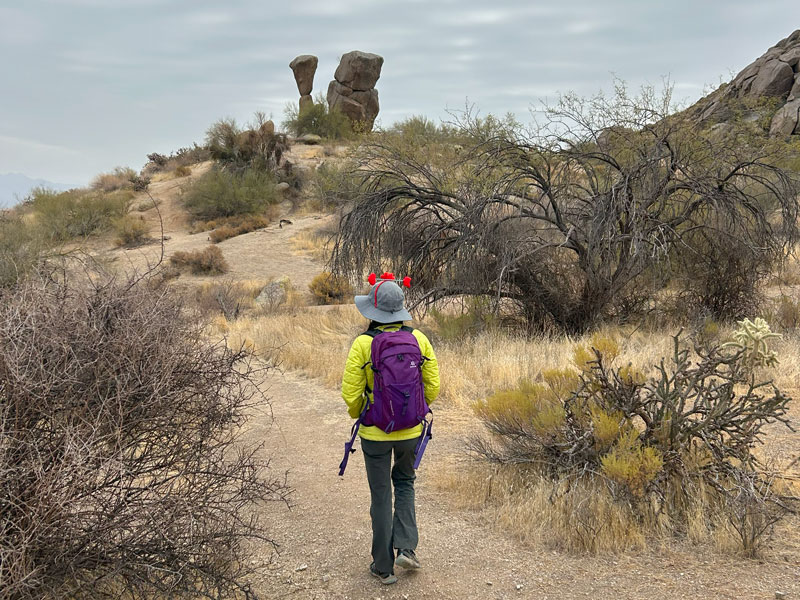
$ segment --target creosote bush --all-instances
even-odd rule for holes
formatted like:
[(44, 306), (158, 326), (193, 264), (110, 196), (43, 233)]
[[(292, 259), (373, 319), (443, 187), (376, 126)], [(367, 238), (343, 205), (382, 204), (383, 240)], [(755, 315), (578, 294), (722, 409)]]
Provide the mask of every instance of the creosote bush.
[(9, 599), (82, 598), (250, 597), (247, 574), (253, 569), (247, 555), (250, 540), (267, 540), (268, 528), (259, 516), (258, 503), (287, 498), (285, 479), (271, 477), (261, 448), (245, 442), (239, 436), (253, 406), (265, 400), (258, 386), (261, 374), (246, 352), (209, 342), (196, 322), (182, 308), (166, 286), (150, 285), (148, 278), (119, 281), (63, 274), (59, 277), (34, 277), (2, 295), (0, 314), (0, 597)]
[(133, 169), (129, 167), (116, 167), (112, 172), (99, 174), (92, 181), (91, 186), (93, 189), (105, 192), (109, 192), (127, 188), (132, 188), (134, 179), (138, 178), (138, 173)]
[(346, 279), (327, 272), (322, 272), (313, 278), (308, 287), (314, 298), (318, 304), (340, 304), (350, 299), (353, 292), (352, 287)]
[(142, 217), (137, 217), (130, 215), (126, 215), (113, 221), (114, 230), (117, 236), (115, 240), (116, 245), (122, 247), (135, 247), (143, 244), (147, 242), (151, 239), (149, 234), (150, 228)]
[(182, 200), (187, 210), (195, 219), (204, 221), (246, 214), (262, 214), (273, 204), (277, 203), (280, 199), (276, 193), (274, 176), (269, 172), (251, 168), (236, 172), (214, 168), (192, 182), (185, 189)]
[(269, 225), (272, 220), (266, 216), (260, 215), (242, 215), (244, 216), (232, 217), (219, 221), (213, 222), (212, 230), (209, 236), (210, 241), (215, 244), (228, 239), (263, 228)]
[(225, 273), (230, 269), (219, 247), (211, 245), (202, 250), (190, 251), (176, 251), (170, 258), (170, 263), (179, 269), (188, 269), (192, 274), (201, 275), (216, 275)]
[(119, 190), (108, 193), (76, 189), (65, 192), (57, 192), (42, 188), (36, 188), (31, 192), (29, 203), (32, 208), (35, 221), (44, 237), (53, 242), (63, 242), (78, 237), (85, 237), (110, 227), (113, 220), (127, 214), (133, 194), (131, 190)]
[(349, 120), (342, 112), (330, 109), (326, 99), (322, 94), (317, 94), (313, 105), (305, 107), (301, 112), (294, 102), (287, 104), (284, 113), (284, 128), (297, 137), (307, 134), (314, 134), (329, 139), (348, 139), (356, 136)]
[[(753, 556), (768, 538), (775, 523), (793, 509), (796, 500), (755, 457), (753, 450), (762, 440), (766, 424), (777, 422), (790, 426), (787, 412), (790, 399), (769, 382), (757, 382), (756, 369), (775, 364), (776, 357), (767, 344), (773, 335), (763, 320), (741, 321), (732, 341), (690, 351), (676, 335), (671, 359), (662, 359), (649, 376), (628, 366), (610, 367), (619, 351), (618, 341), (598, 334), (591, 341), (592, 348), (575, 347), (574, 367), (546, 370), (537, 381), (524, 381), (514, 389), (499, 391), (476, 404), (476, 411), (492, 437), (474, 436), (469, 447), (476, 456), (496, 464), (524, 466), (530, 486), (552, 483), (555, 503), (579, 487), (605, 491), (607, 501), (628, 508), (630, 526), (639, 529), (638, 540), (655, 533), (685, 534), (689, 529), (719, 530), (721, 524), (738, 533), (740, 550)], [(564, 543), (573, 549), (592, 550), (585, 543), (583, 530)], [(582, 514), (575, 522), (588, 528), (593, 515)], [(622, 549), (632, 538), (624, 535), (619, 541)], [(591, 527), (603, 528), (599, 519)], [(613, 539), (599, 545), (614, 545)]]

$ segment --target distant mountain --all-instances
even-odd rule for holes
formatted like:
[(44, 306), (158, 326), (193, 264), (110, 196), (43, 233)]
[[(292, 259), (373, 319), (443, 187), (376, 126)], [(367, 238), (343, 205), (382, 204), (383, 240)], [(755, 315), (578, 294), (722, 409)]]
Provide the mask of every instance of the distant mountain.
[(10, 174), (0, 174), (0, 208), (6, 208), (14, 205), (25, 198), (30, 191), (35, 187), (40, 186), (59, 191), (71, 189), (78, 186), (68, 184), (56, 183), (41, 179), (33, 179), (18, 173), (12, 173)]

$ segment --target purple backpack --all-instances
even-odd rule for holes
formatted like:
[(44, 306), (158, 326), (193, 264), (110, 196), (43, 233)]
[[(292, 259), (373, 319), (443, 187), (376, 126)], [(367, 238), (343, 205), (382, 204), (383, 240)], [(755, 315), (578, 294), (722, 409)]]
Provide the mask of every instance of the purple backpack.
[(366, 388), (367, 398), (370, 391), (374, 397), (371, 403), (367, 400), (361, 414), (352, 429), (350, 441), (345, 444), (345, 455), (340, 467), (339, 475), (343, 475), (350, 454), (356, 451), (352, 447), (360, 425), (375, 426), (387, 433), (412, 428), (423, 423), (423, 431), (417, 444), (414, 468), (418, 467), (431, 433), (432, 417), (430, 423), (425, 417), (432, 412), (425, 401), (422, 377), (422, 367), (426, 358), (422, 356), (419, 344), (410, 327), (404, 326), (396, 331), (382, 331), (378, 329), (371, 329), (364, 333), (373, 338), (371, 346), (371, 361), (361, 368), (371, 366), (374, 376), (373, 389)]

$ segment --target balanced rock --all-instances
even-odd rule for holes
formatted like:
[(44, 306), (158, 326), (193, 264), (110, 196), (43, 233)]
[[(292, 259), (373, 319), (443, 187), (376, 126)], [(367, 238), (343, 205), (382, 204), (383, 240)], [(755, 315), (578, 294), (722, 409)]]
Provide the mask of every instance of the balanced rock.
[(300, 96), (299, 105), (299, 112), (302, 113), (314, 104), (312, 97), (310, 94)]
[(384, 58), (378, 55), (359, 51), (352, 51), (343, 55), (334, 75), (334, 79), (340, 83), (354, 90), (367, 91), (374, 88), (379, 78)]
[(316, 69), (318, 65), (318, 57), (311, 55), (299, 55), (288, 64), (292, 70), (301, 96), (310, 95), (313, 88), (313, 80)]
[(379, 55), (357, 51), (353, 51), (344, 54), (328, 88), (327, 97), (329, 108), (338, 110), (347, 116), (353, 124), (370, 131), (379, 112), (379, 105), (378, 92), (374, 87), (379, 78), (383, 62), (383, 58)]

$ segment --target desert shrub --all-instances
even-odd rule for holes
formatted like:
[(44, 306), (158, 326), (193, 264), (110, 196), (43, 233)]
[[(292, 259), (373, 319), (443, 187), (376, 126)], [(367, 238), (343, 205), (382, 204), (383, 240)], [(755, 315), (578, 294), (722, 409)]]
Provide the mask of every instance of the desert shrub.
[(133, 196), (131, 190), (119, 190), (107, 193), (97, 191), (73, 190), (66, 192), (57, 192), (37, 187), (31, 194), (31, 204), (36, 221), (45, 236), (54, 241), (64, 241), (79, 237), (84, 237), (109, 227), (114, 219), (124, 216), (128, 211)]
[(130, 167), (116, 167), (112, 172), (99, 174), (92, 180), (91, 187), (96, 190), (107, 192), (128, 188), (130, 190), (133, 186), (132, 181), (138, 177), (138, 173)]
[(334, 161), (326, 160), (311, 175), (312, 200), (310, 202), (311, 208), (322, 211), (334, 211), (352, 202), (359, 193), (361, 181), (356, 162), (350, 160)]
[(270, 173), (254, 169), (247, 169), (241, 172), (232, 172), (216, 168), (210, 170), (187, 186), (182, 199), (185, 207), (195, 219), (206, 221), (223, 217), (245, 214), (263, 214), (271, 204), (277, 203), (279, 199), (276, 193), (274, 177)]
[(778, 155), (769, 148), (756, 145), (745, 130), (721, 141), (707, 135), (697, 123), (673, 111), (669, 89), (660, 94), (646, 88), (635, 98), (619, 83), (613, 95), (581, 98), (569, 93), (545, 110), (536, 128), (524, 128), (510, 119), (482, 119), (468, 113), (461, 117), (460, 131), (467, 143), (459, 150), (454, 144), (426, 144), (404, 135), (373, 136), (360, 146), (358, 157), (363, 184), (342, 221), (332, 261), (334, 271), (357, 281), (376, 264), (410, 273), (417, 283), (411, 296), (430, 305), (443, 299), (470, 296), (494, 298), (530, 323), (530, 329), (553, 329), (578, 334), (612, 318), (626, 319), (628, 310), (644, 310), (669, 283), (685, 283), (714, 318), (732, 319), (752, 310), (759, 281), (787, 252), (798, 233), (798, 177), (777, 165)]
[(188, 166), (182, 165), (177, 166), (174, 171), (174, 176), (177, 178), (185, 177), (191, 175), (191, 170)]
[(454, 307), (446, 311), (434, 308), (429, 313), (435, 325), (436, 336), (447, 342), (455, 342), (462, 341), (466, 338), (480, 333), (498, 324), (497, 316), (492, 312), (490, 303), (481, 298), (469, 298), (459, 306), (457, 311)]
[(209, 246), (203, 250), (191, 251), (177, 251), (170, 257), (170, 263), (180, 269), (188, 269), (193, 274), (215, 275), (225, 273), (230, 269), (219, 247), (215, 246)]
[[(665, 529), (676, 535), (695, 527), (699, 510), (703, 527), (712, 530), (722, 522), (740, 533), (740, 550), (753, 555), (768, 538), (773, 525), (791, 509), (790, 502), (752, 451), (761, 442), (767, 423), (780, 422), (788, 425), (787, 411), (790, 399), (769, 382), (755, 379), (758, 368), (775, 365), (776, 357), (767, 344), (774, 336), (763, 320), (741, 321), (732, 341), (690, 351), (676, 335), (671, 359), (663, 358), (650, 377), (627, 366), (609, 367), (619, 349), (617, 341), (601, 335), (592, 341), (594, 358), (587, 361), (587, 347), (575, 348), (575, 367), (543, 372), (540, 381), (523, 381), (516, 389), (502, 390), (477, 403), (475, 411), (493, 437), (474, 436), (469, 447), (479, 457), (503, 465), (524, 465), (533, 486), (539, 481), (550, 482), (557, 488), (568, 480), (570, 489), (606, 487), (609, 501), (628, 508), (630, 521), (637, 523), (642, 535)], [(575, 520), (588, 527), (589, 514)], [(558, 500), (570, 491), (554, 493), (553, 498)], [(576, 541), (585, 533), (575, 530)]]
[(214, 227), (209, 236), (212, 243), (218, 243), (227, 239), (260, 229), (269, 225), (270, 219), (265, 216), (259, 215), (245, 215), (237, 217), (231, 217), (225, 220), (221, 225), (217, 222), (214, 223)]
[(4, 216), (0, 214), (0, 289), (14, 285), (32, 271), (40, 262), (43, 255), (48, 250), (48, 245), (40, 229), (33, 227), (18, 216)]
[(331, 110), (322, 94), (317, 94), (313, 105), (307, 107), (302, 111), (293, 103), (287, 104), (284, 113), (284, 128), (297, 137), (307, 134), (315, 134), (327, 139), (348, 139), (353, 138), (355, 134), (348, 118), (338, 110)]
[(347, 301), (353, 292), (350, 283), (345, 279), (328, 272), (322, 272), (313, 278), (309, 285), (309, 289), (318, 304), (339, 304)]
[(246, 557), (248, 539), (265, 539), (267, 532), (255, 506), (265, 500), (286, 497), (285, 482), (271, 479), (261, 450), (240, 437), (251, 406), (265, 401), (257, 383), (261, 375), (245, 352), (210, 343), (165, 287), (153, 288), (147, 280), (103, 281), (88, 277), (83, 280), (33, 279), (4, 296), (0, 309), (0, 477), (0, 596), (12, 599), (67, 598), (244, 597), (250, 562)]
[(213, 124), (206, 132), (206, 145), (211, 157), (233, 169), (239, 170), (249, 168), (254, 168), (265, 171), (273, 171), (280, 166), (284, 153), (289, 149), (285, 135), (274, 132), (274, 125), (263, 113), (257, 112), (252, 122), (245, 128), (241, 128), (234, 119), (223, 119)]
[(181, 148), (173, 152), (169, 155), (160, 154), (155, 152), (147, 155), (148, 162), (143, 169), (143, 174), (151, 174), (159, 172), (171, 171), (176, 171), (180, 167), (185, 167), (205, 161), (211, 158), (209, 151), (205, 146), (199, 146), (195, 143), (192, 148), (188, 147)]
[(113, 226), (117, 237), (115, 240), (116, 245), (122, 247), (133, 247), (141, 245), (150, 240), (149, 232), (150, 228), (142, 217), (135, 217), (131, 215), (126, 215), (113, 221)]

